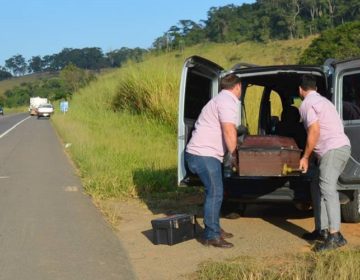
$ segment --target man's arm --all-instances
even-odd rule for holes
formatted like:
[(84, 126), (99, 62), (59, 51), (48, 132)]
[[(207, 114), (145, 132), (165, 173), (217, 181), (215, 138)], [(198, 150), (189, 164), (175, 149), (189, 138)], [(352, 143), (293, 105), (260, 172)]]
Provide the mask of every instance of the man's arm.
[(299, 168), (303, 170), (303, 173), (307, 173), (309, 163), (308, 165), (309, 158), (315, 147), (318, 141), (320, 133), (320, 126), (318, 121), (316, 121), (308, 128), (307, 133), (307, 140), (305, 150), (303, 155), (301, 159), (300, 160)]
[(233, 154), (236, 148), (237, 144), (237, 132), (235, 124), (231, 123), (221, 123), (223, 134), (227, 149), (230, 154)]

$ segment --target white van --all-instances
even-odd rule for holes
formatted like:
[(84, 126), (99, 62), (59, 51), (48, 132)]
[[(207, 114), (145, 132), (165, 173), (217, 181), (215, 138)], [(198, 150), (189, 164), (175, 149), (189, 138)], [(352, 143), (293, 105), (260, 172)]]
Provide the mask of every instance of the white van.
[[(358, 105), (360, 108), (360, 59), (355, 59), (344, 61), (337, 61), (329, 59), (321, 66), (288, 65), (266, 66), (257, 66), (245, 64), (237, 64), (231, 69), (226, 71), (220, 66), (208, 60), (198, 56), (193, 56), (185, 60), (182, 72), (180, 88), (178, 124), (178, 186), (195, 185), (201, 185), (200, 180), (188, 171), (184, 161), (184, 152), (196, 120), (205, 104), (219, 92), (219, 81), (225, 74), (234, 73), (242, 79), (242, 90), (240, 114), (241, 124), (248, 127), (250, 122), (246, 113), (252, 111), (256, 116), (256, 120), (250, 132), (254, 135), (275, 135), (274, 126), (279, 119), (279, 113), (274, 112), (276, 108), (300, 104), (298, 93), (299, 79), (305, 73), (316, 75), (318, 92), (333, 102), (339, 114), (342, 118), (346, 133), (351, 142), (352, 148), (351, 158), (339, 179), (338, 188), (341, 197), (342, 217), (344, 222), (360, 222), (360, 109), (358, 114)], [(236, 202), (243, 205), (254, 202), (292, 202), (305, 205), (311, 203), (309, 184), (311, 180), (311, 170), (306, 175), (298, 174), (293, 174), (281, 176), (242, 176), (234, 172), (230, 177), (224, 179), (224, 206), (228, 202)], [(278, 100), (277, 105), (271, 104)]]

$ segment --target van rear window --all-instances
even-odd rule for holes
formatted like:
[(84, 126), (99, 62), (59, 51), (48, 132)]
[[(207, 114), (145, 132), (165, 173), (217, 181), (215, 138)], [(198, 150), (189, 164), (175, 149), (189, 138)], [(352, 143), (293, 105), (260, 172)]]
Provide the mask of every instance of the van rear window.
[(345, 75), (343, 78), (343, 120), (359, 120), (360, 118), (360, 73), (354, 73), (356, 74)]
[(211, 79), (198, 74), (191, 71), (189, 71), (187, 78), (187, 85), (185, 91), (186, 91), (185, 96), (185, 106), (184, 117), (190, 119), (197, 119), (202, 109), (211, 98), (212, 85), (212, 81)]

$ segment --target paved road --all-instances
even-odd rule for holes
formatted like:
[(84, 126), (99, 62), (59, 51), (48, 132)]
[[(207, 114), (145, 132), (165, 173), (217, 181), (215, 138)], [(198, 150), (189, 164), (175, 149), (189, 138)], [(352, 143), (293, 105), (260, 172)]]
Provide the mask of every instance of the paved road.
[[(128, 260), (127, 254), (119, 240), (88, 197), (83, 193), (80, 181), (76, 175), (49, 120), (45, 119), (38, 120), (25, 114), (19, 114), (0, 117), (0, 279), (24, 279), (28, 280), (53, 279), (79, 280), (86, 279), (134, 279), (131, 266)], [(9, 131), (15, 124), (19, 125)]]

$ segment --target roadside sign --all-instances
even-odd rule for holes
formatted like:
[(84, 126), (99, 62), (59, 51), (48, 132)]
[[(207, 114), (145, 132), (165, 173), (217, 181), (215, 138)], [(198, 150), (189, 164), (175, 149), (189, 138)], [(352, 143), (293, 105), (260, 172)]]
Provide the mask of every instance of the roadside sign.
[(64, 113), (68, 111), (69, 105), (68, 101), (61, 101), (60, 104), (60, 111)]

